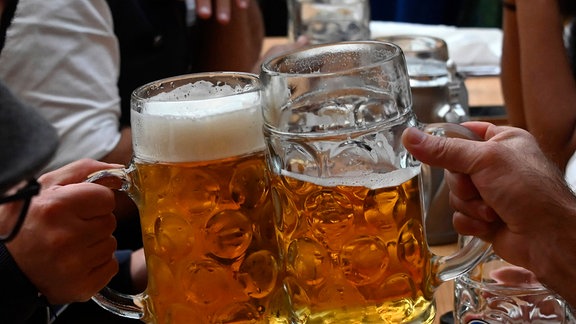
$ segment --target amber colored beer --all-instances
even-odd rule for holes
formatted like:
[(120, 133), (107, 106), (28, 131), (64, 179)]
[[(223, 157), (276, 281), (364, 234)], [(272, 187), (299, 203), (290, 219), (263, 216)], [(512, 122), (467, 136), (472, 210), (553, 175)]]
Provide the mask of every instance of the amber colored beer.
[(352, 182), (340, 185), (329, 180), (290, 174), (284, 171), (282, 175), (273, 175), (273, 186), (278, 204), (282, 206), (282, 219), (275, 224), (281, 238), (281, 254), (285, 255), (283, 262), (287, 270), (285, 285), (296, 318), (303, 323), (431, 323), (435, 315), (430, 288), (429, 252), (424, 239), (417, 171), (406, 169), (398, 171), (402, 174), (396, 184), (380, 188), (373, 188), (362, 185), (360, 178), (357, 185)]
[(208, 162), (188, 163), (135, 163), (134, 185), (147, 188), (138, 199), (149, 276), (147, 292), (158, 323), (228, 323), (264, 321), (264, 314), (277, 283), (279, 270), (276, 257), (276, 243), (272, 221), (272, 205), (268, 198), (269, 192), (264, 176), (264, 161), (262, 151), (250, 155)]

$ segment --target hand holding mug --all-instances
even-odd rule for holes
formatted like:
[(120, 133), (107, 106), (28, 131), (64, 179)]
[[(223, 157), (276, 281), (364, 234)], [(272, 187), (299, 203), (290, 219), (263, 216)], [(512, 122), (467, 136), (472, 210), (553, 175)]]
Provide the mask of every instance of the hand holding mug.
[(40, 194), (33, 198), (23, 225), (18, 235), (10, 242), (5, 244), (18, 265), (30, 280), (47, 299), (51, 304), (62, 304), (87, 300), (95, 293), (104, 287), (119, 269), (113, 254), (116, 248), (116, 241), (112, 234), (116, 225), (115, 217), (112, 213), (115, 205), (113, 191), (100, 185), (82, 182), (91, 173), (99, 170), (118, 166), (90, 160), (81, 160), (41, 176), (37, 181), (43, 186)]

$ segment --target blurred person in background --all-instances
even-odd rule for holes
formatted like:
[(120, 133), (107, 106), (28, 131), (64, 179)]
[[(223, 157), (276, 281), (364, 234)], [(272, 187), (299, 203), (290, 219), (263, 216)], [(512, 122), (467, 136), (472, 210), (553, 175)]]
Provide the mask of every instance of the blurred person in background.
[(576, 189), (576, 158), (573, 154), (576, 150), (576, 63), (574, 49), (576, 43), (574, 19), (576, 12), (576, 2), (569, 0), (536, 0), (532, 1), (520, 0), (505, 0), (503, 4), (504, 8), (503, 30), (504, 34), (501, 67), (501, 78), (503, 95), (510, 125), (524, 128), (534, 135), (543, 150), (566, 174), (567, 181)]
[(114, 31), (119, 41), (120, 71), (118, 85), (122, 110), (121, 124), (128, 127), (130, 123), (130, 95), (134, 89), (149, 82), (173, 76), (196, 72), (217, 71), (232, 71), (251, 72), (260, 57), (264, 35), (264, 25), (261, 10), (256, 0), (227, 0), (223, 1), (207, 0), (107, 0), (114, 21)]

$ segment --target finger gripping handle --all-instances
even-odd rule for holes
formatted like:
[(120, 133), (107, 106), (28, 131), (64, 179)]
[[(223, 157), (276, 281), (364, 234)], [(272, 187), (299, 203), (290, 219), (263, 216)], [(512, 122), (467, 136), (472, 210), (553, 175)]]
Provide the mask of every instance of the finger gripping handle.
[[(467, 244), (463, 246), (450, 256), (439, 256), (432, 253), (432, 265), (435, 276), (433, 284), (436, 287), (442, 283), (453, 279), (460, 276), (474, 268), (490, 250), (491, 244), (484, 241), (476, 237), (472, 237)], [(435, 123), (433, 124), (424, 125), (423, 130), (431, 135), (454, 138), (460, 138), (478, 141), (483, 140), (469, 129), (458, 124), (450, 123)]]
[[(143, 301), (146, 297), (145, 293), (136, 295), (122, 294), (108, 287), (104, 287), (101, 291), (94, 295), (91, 299), (103, 308), (115, 314), (126, 318), (141, 319), (145, 318), (145, 309)], [(96, 183), (104, 186), (113, 190), (126, 191), (130, 188), (130, 182), (129, 170), (123, 169), (106, 169), (94, 173), (88, 176), (85, 182)]]

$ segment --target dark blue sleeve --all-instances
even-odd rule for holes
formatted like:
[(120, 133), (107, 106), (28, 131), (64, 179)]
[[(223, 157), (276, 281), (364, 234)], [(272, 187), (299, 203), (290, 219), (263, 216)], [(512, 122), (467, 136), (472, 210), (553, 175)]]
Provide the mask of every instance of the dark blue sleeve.
[(119, 292), (131, 294), (138, 293), (134, 288), (132, 284), (131, 276), (130, 271), (131, 250), (119, 250), (114, 253), (119, 263), (119, 272), (112, 279), (109, 284), (109, 287)]
[(0, 323), (21, 323), (26, 321), (39, 313), (46, 310), (47, 304), (44, 298), (40, 296), (38, 291), (19, 268), (7, 249), (4, 244), (0, 244)]

